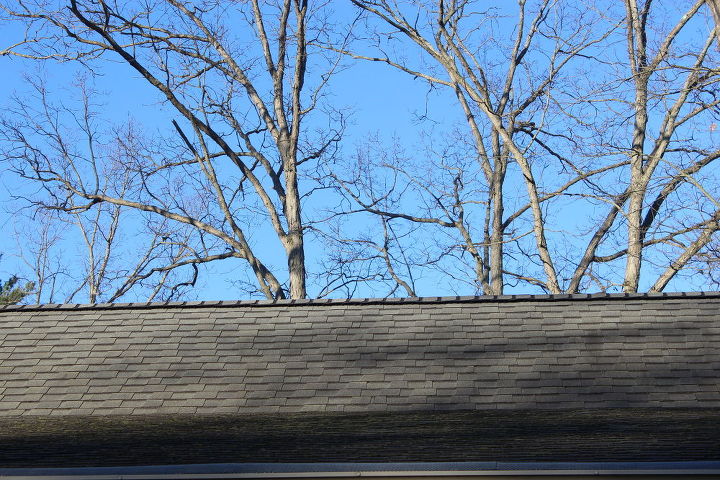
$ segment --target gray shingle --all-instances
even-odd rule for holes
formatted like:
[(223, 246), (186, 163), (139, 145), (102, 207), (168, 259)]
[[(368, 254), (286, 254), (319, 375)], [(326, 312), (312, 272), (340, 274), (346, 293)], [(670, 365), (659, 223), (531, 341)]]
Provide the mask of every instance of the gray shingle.
[(559, 298), (486, 299), (393, 301), (240, 303), (174, 306), (34, 307), (0, 309), (0, 415), (159, 413), (228, 413), (326, 411), (352, 412), (403, 409), (475, 409), (687, 406), (720, 407), (720, 295)]

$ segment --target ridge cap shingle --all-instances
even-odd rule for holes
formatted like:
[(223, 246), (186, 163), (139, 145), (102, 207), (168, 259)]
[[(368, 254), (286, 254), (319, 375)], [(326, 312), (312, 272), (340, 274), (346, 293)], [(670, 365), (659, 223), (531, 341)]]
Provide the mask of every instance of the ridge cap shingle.
[(268, 307), (283, 306), (366, 305), (481, 303), (498, 302), (506, 303), (535, 301), (540, 302), (567, 301), (620, 300), (649, 300), (703, 298), (720, 298), (720, 291), (696, 292), (625, 293), (587, 293), (565, 294), (512, 294), (502, 295), (456, 296), (401, 297), (381, 298), (302, 299), (248, 300), (215, 300), (193, 301), (141, 302), (117, 303), (76, 304), (41, 304), (19, 305), (0, 305), (0, 312), (25, 311), (82, 310), (188, 308)]

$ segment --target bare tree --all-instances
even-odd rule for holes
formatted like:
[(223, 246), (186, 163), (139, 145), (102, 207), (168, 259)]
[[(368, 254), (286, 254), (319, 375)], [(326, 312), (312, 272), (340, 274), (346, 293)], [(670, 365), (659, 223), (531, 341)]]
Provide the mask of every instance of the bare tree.
[[(635, 0), (627, 0), (627, 42), (630, 70), (635, 88), (633, 137), (630, 153), (631, 167), (627, 216), (628, 240), (626, 269), (623, 285), (625, 291), (633, 292), (638, 290), (645, 237), (667, 197), (687, 176), (695, 173), (720, 155), (720, 151), (698, 151), (700, 141), (690, 145), (692, 162), (670, 175), (671, 179), (648, 206), (649, 185), (661, 163), (670, 161), (673, 142), (682, 133), (678, 131), (683, 125), (719, 105), (714, 93), (715, 85), (720, 78), (713, 64), (708, 64), (708, 57), (715, 35), (712, 29), (703, 45), (693, 51), (695, 59), (691, 63), (685, 62), (671, 52), (679, 34), (705, 3), (697, 0), (665, 36), (657, 39), (658, 45), (653, 52), (648, 45), (648, 19), (651, 14), (651, 1), (640, 5)], [(686, 248), (675, 262), (675, 271), (679, 270), (704, 245), (694, 242)], [(680, 67), (677, 81), (669, 84), (665, 80), (668, 68)], [(717, 231), (716, 217), (706, 224), (700, 239)], [(658, 134), (652, 136), (649, 116), (654, 113), (661, 123)], [(652, 290), (662, 290), (667, 283), (663, 274), (653, 286)], [(659, 98), (664, 101), (661, 109), (652, 108)]]
[[(452, 234), (463, 254), (471, 256), (478, 291), (498, 295), (505, 285), (517, 282), (552, 293), (573, 292), (590, 289), (660, 290), (713, 239), (717, 231), (717, 210), (711, 200), (716, 197), (717, 177), (694, 182), (720, 154), (709, 133), (717, 114), (717, 64), (710, 49), (715, 35), (701, 0), (679, 13), (675, 7), (626, 0), (624, 11), (555, 0), (527, 2), (488, 8), (474, 1), (353, 1), (375, 27), (362, 47), (343, 52), (353, 57), (384, 64), (452, 93), (466, 124), (465, 137), (472, 139), (464, 157), (476, 159), (480, 176), (452, 150), (462, 143), (455, 136), (451, 145), (425, 153), (440, 175), (428, 175), (428, 167), (417, 168), (417, 162), (375, 162), (394, 180), (381, 189), (379, 181), (336, 175), (340, 188), (359, 210), (389, 220), (433, 225)], [(682, 197), (698, 199), (697, 203), (682, 205)], [(399, 199), (410, 194), (421, 199), (417, 202)], [(709, 194), (695, 195), (704, 184)], [(570, 218), (569, 209), (576, 209), (577, 220)], [(519, 195), (518, 186), (524, 185), (525, 195)], [(625, 270), (620, 282), (615, 272)], [(647, 278), (641, 285), (641, 271)]]
[[(306, 118), (322, 103), (322, 90), (336, 64), (322, 56), (310, 57), (313, 42), (325, 35), (323, 19), (315, 20), (306, 0), (287, 0), (275, 2), (188, 2), (173, 0), (152, 3), (96, 0), (71, 0), (67, 6), (52, 11), (43, 1), (23, 0), (4, 4), (5, 17), (25, 24), (25, 37), (1, 53), (25, 58), (76, 61), (97, 70), (102, 59), (121, 60), (159, 94), (178, 120), (172, 120), (173, 136), (155, 144), (127, 145), (127, 159), (110, 167), (125, 184), (104, 186), (69, 175), (78, 161), (101, 168), (90, 147), (72, 163), (65, 157), (33, 157), (32, 147), (25, 151), (28, 168), (18, 167), (28, 177), (64, 194), (55, 207), (79, 212), (107, 204), (157, 217), (193, 231), (191, 244), (165, 267), (193, 265), (229, 258), (241, 259), (252, 271), (258, 291), (267, 298), (306, 297), (306, 269), (300, 168), (322, 160), (339, 140), (341, 121), (319, 132), (304, 126)], [(253, 244), (250, 232), (259, 224), (274, 231), (286, 260), (284, 268), (261, 259), (275, 254)]]
[[(716, 0), (706, 0), (707, 3), (712, 13), (715, 22), (716, 36), (718, 38), (718, 30), (720, 30), (720, 3)], [(718, 43), (719, 48), (720, 47), (720, 43)]]
[[(69, 0), (68, 8), (51, 11), (41, 0), (7, 2), (4, 16), (26, 25), (24, 38), (1, 53), (35, 59), (71, 61), (99, 70), (104, 59), (120, 60), (157, 93), (173, 117), (157, 135), (133, 124), (115, 128), (110, 140), (98, 142), (115, 153), (98, 155), (91, 140), (78, 149), (52, 129), (31, 135), (33, 114), (21, 110), (6, 123), (16, 172), (46, 189), (42, 207), (77, 216), (90, 254), (88, 288), (97, 292), (114, 212), (140, 211), (149, 232), (149, 261), (113, 277), (150, 283), (177, 269), (192, 269), (190, 279), (176, 283), (193, 284), (199, 266), (220, 260), (243, 262), (254, 280), (252, 289), (268, 298), (306, 297), (305, 233), (311, 230), (329, 246), (312, 277), (321, 284), (318, 295), (353, 295), (361, 285), (394, 295), (422, 294), (425, 279), (441, 275), (451, 290), (501, 294), (509, 285), (553, 293), (595, 290), (663, 290), (679, 275), (705, 275), (718, 239), (718, 177), (712, 167), (720, 152), (715, 136), (718, 118), (716, 34), (706, 2), (699, 0), (687, 7), (634, 0), (611, 5), (552, 0), (524, 0), (492, 6), (471, 0), (352, 1), (365, 27), (350, 42), (329, 36), (328, 4), (312, 10), (304, 0), (232, 2), (163, 0), (149, 5), (91, 0)], [(429, 86), (429, 96), (455, 108), (457, 125), (429, 128), (428, 135), (405, 150), (381, 143), (358, 151), (345, 169), (325, 161), (337, 151), (344, 115), (324, 101), (323, 90), (338, 63), (338, 54), (399, 71)], [(308, 196), (321, 188), (339, 193), (323, 218), (304, 212)], [(103, 208), (105, 227), (94, 231), (92, 216)], [(258, 239), (269, 234), (277, 239), (274, 245)], [(418, 117), (431, 125), (432, 110)]]
[[(565, 175), (562, 182), (544, 188), (537, 182), (534, 159), (542, 155), (557, 155), (555, 145), (560, 139), (574, 149), (573, 139), (552, 126), (554, 88), (568, 88), (563, 73), (577, 57), (594, 47), (607, 37), (612, 28), (599, 32), (590, 13), (544, 1), (533, 10), (520, 1), (514, 23), (496, 9), (478, 10), (474, 2), (374, 2), (354, 1), (356, 5), (381, 23), (370, 39), (383, 52), (411, 52), (415, 55), (368, 55), (355, 52), (345, 52), (357, 58), (384, 63), (451, 92), (466, 122), (466, 151), (458, 153), (452, 145), (443, 145), (428, 154), (439, 159), (433, 167), (446, 173), (434, 183), (427, 183), (426, 170), (419, 177), (407, 168), (390, 167), (392, 175), (399, 174), (426, 192), (418, 194), (429, 199), (422, 215), (376, 209), (376, 200), (350, 188), (350, 182), (342, 182), (344, 189), (364, 210), (387, 218), (432, 224), (452, 231), (457, 247), (472, 259), (476, 289), (488, 294), (501, 294), (508, 276), (538, 285), (550, 292), (558, 293), (561, 287), (548, 243), (543, 202), (562, 195), (572, 187), (620, 165), (594, 167), (580, 159), (558, 158), (572, 175)], [(536, 278), (507, 265), (506, 261), (512, 250), (520, 254), (521, 246), (510, 246), (529, 233), (535, 242), (533, 260), (541, 266), (544, 276)], [(516, 196), (509, 194), (508, 184), (515, 188), (516, 171), (507, 171), (511, 165), (519, 167), (519, 180), (525, 184), (527, 204), (507, 215), (507, 205), (517, 206)], [(532, 221), (528, 231), (521, 224), (528, 218)], [(463, 134), (454, 134), (453, 140), (455, 147)], [(508, 40), (504, 32), (513, 30), (515, 36)], [(468, 164), (467, 159), (473, 159), (478, 169)]]
[[(57, 303), (56, 288), (63, 279), (62, 277), (64, 268), (60, 259), (62, 255), (61, 249), (57, 245), (61, 237), (57, 224), (46, 219), (50, 212), (40, 211), (31, 217), (30, 222), (17, 222), (14, 226), (14, 236), (17, 244), (15, 254), (30, 273), (26, 276), (33, 281), (33, 288), (27, 298), (36, 304), (45, 303)], [(16, 221), (24, 215), (19, 211), (14, 214)]]
[[(624, 41), (627, 61), (618, 65), (619, 75), (605, 82), (593, 100), (611, 107), (617, 116), (606, 121), (597, 136), (596, 145), (603, 144), (603, 156), (628, 158), (629, 166), (619, 183), (624, 189), (603, 189), (604, 200), (610, 207), (606, 215), (599, 219), (568, 286), (568, 291), (577, 291), (584, 276), (595, 267), (597, 272), (602, 272), (602, 264), (608, 262), (618, 270), (617, 261), (625, 261), (623, 282), (611, 281), (628, 293), (640, 290), (643, 267), (649, 273), (645, 288), (651, 291), (662, 291), (671, 279), (693, 259), (717, 232), (717, 177), (707, 169), (720, 155), (717, 142), (711, 138), (718, 112), (717, 88), (718, 80), (717, 60), (710, 51), (716, 34), (705, 22), (708, 12), (703, 11), (704, 2), (698, 0), (685, 11), (670, 12), (649, 2), (640, 3), (630, 0), (625, 3)], [(695, 34), (690, 43), (680, 39), (699, 22), (704, 27), (705, 35)], [(670, 14), (675, 12), (674, 23), (661, 24)], [(597, 254), (602, 246), (615, 252), (604, 255)]]
[[(69, 193), (64, 184), (83, 185), (96, 191), (114, 191), (120, 198), (134, 188), (132, 176), (126, 171), (127, 146), (132, 143), (132, 133), (126, 129), (120, 135), (112, 137), (98, 129), (95, 110), (84, 80), (78, 83), (75, 90), (80, 94), (81, 107), (77, 112), (64, 103), (51, 103), (46, 89), (36, 82), (30, 81), (41, 98), (37, 104), (19, 99), (0, 121), (6, 166), (14, 173), (14, 219), (19, 255), (30, 271), (34, 286), (32, 296), (36, 303), (62, 301), (69, 304), (81, 296), (87, 302), (116, 301), (132, 290), (136, 298), (169, 300), (184, 292), (184, 286), (194, 283), (197, 270), (186, 280), (178, 262), (201, 258), (188, 252), (192, 239), (188, 232), (173, 230), (167, 219), (157, 223), (139, 216), (125, 220), (129, 210), (117, 204), (102, 202), (89, 206), (84, 202), (76, 204), (78, 197)], [(66, 120), (72, 120), (70, 129), (62, 125)], [(52, 182), (52, 178), (64, 180)]]

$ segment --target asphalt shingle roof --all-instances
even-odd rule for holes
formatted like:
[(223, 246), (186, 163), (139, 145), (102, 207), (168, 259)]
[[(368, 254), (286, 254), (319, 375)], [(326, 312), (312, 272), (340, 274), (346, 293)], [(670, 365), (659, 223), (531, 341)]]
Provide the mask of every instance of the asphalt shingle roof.
[(22, 415), (90, 415), (245, 414), (512, 409), (677, 408), (720, 408), (720, 294), (668, 294), (664, 295), (534, 296), (391, 300), (243, 302), (6, 307), (0, 311), (0, 418)]
[(656, 409), (543, 410), (491, 410), (428, 412), (371, 412), (351, 414), (196, 415), (90, 416), (29, 416), (0, 418), (0, 477), (3, 467), (62, 467), (225, 463), (390, 462), (676, 462), (720, 460), (720, 409)]

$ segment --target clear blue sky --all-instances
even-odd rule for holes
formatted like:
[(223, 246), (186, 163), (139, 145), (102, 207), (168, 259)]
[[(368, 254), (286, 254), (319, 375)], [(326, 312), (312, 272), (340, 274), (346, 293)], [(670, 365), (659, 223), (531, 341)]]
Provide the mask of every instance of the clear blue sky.
[[(428, 85), (379, 64), (359, 62), (350, 65), (337, 73), (328, 92), (337, 106), (345, 107), (351, 110), (350, 125), (344, 138), (344, 149), (347, 155), (352, 154), (356, 145), (369, 135), (376, 135), (389, 141), (397, 136), (412, 146), (423, 127), (415, 119), (419, 108), (424, 108), (426, 99), (436, 121), (442, 122), (457, 118), (455, 109), (449, 108), (451, 99), (436, 92), (428, 96)], [(180, 117), (164, 106), (159, 95), (145, 83), (132, 68), (121, 62), (105, 61), (92, 81), (104, 95), (100, 98), (104, 105), (103, 114), (108, 121), (121, 123), (131, 118), (139, 120), (148, 131), (155, 129), (166, 131), (172, 128), (169, 120)], [(77, 75), (86, 75), (86, 71), (73, 64), (61, 64), (54, 62), (38, 63), (8, 56), (0, 57), (0, 69), (3, 73), (0, 94), (0, 105), (7, 105), (13, 95), (22, 96), (28, 92), (25, 75), (40, 75), (46, 79), (48, 88), (56, 95), (71, 97)], [(18, 193), (20, 183), (16, 177), (5, 171), (0, 177), (0, 218), (7, 232), (0, 241), (0, 252), (4, 253), (0, 266), (0, 278), (7, 278), (10, 274), (27, 272), (27, 268), (17, 256), (18, 242), (25, 245), (28, 240), (14, 233), (26, 219), (18, 219), (15, 214), (20, 205), (9, 197)], [(230, 261), (211, 265), (200, 278), (199, 286), (189, 296), (201, 299), (235, 299), (238, 295), (230, 283), (245, 267), (237, 262)], [(270, 230), (262, 232), (251, 232), (251, 236), (266, 236), (267, 241), (260, 241), (260, 254), (265, 258), (282, 257), (276, 238)], [(68, 230), (71, 236), (62, 249), (64, 259), (75, 258), (78, 263), (84, 261), (85, 253), (78, 244), (78, 234)], [(0, 39), (3, 45), (18, 35), (16, 28), (3, 28)], [(306, 246), (310, 269), (320, 246), (309, 242)], [(453, 293), (440, 287), (430, 278), (424, 284), (437, 295)], [(374, 296), (376, 291), (360, 292), (360, 296)]]
[[(415, 120), (415, 114), (426, 106), (436, 126), (436, 133), (449, 132), (455, 122), (463, 122), (452, 97), (446, 90), (437, 90), (428, 95), (427, 83), (397, 72), (381, 64), (354, 62), (351, 66), (336, 75), (329, 90), (334, 104), (350, 108), (353, 112), (343, 145), (344, 155), (351, 155), (356, 145), (369, 136), (376, 134), (386, 141), (398, 137), (411, 153), (427, 125), (419, 125)], [(110, 121), (121, 122), (131, 117), (139, 120), (149, 132), (155, 129), (166, 131), (171, 128), (170, 120), (178, 116), (161, 105), (159, 95), (145, 84), (131, 68), (122, 63), (106, 62), (95, 80), (97, 87), (107, 92), (104, 111)], [(0, 211), (6, 234), (2, 238), (0, 249), (4, 254), (0, 267), (0, 275), (6, 277), (11, 273), (24, 271), (23, 265), (13, 254), (17, 249), (17, 240), (14, 234), (14, 212), (18, 205), (9, 201), (10, 192), (17, 190), (17, 180), (5, 172), (1, 175), (0, 204), (4, 207)], [(230, 262), (223, 264), (215, 264), (201, 277), (199, 287), (190, 296), (201, 299), (232, 299), (238, 296), (229, 283), (238, 273), (237, 264)], [(13, 94), (23, 95), (26, 85), (22, 75), (38, 70), (32, 63), (11, 57), (0, 57), (0, 71), (3, 72), (0, 105), (5, 105)], [(57, 93), (69, 88), (78, 71), (75, 66), (47, 63), (42, 72), (51, 88)], [(419, 292), (428, 295), (443, 295), (455, 293), (452, 288), (429, 275), (419, 282)], [(261, 242), (267, 250), (260, 253), (265, 257), (272, 257), (275, 250), (281, 258), (276, 239), (273, 234), (260, 230), (255, 236), (267, 236), (267, 242)], [(17, 30), (4, 26), (0, 38), (0, 45), (4, 45), (18, 34)], [(672, 284), (671, 290), (690, 290), (698, 287), (679, 278)], [(308, 243), (307, 248), (310, 269), (319, 246)], [(82, 259), (82, 253), (74, 250), (68, 241), (66, 256)], [(526, 292), (528, 287), (508, 288), (508, 293)], [(375, 291), (359, 291), (357, 296), (375, 296)], [(573, 215), (582, 216), (585, 212), (575, 211)], [(573, 206), (568, 203), (569, 212)]]

